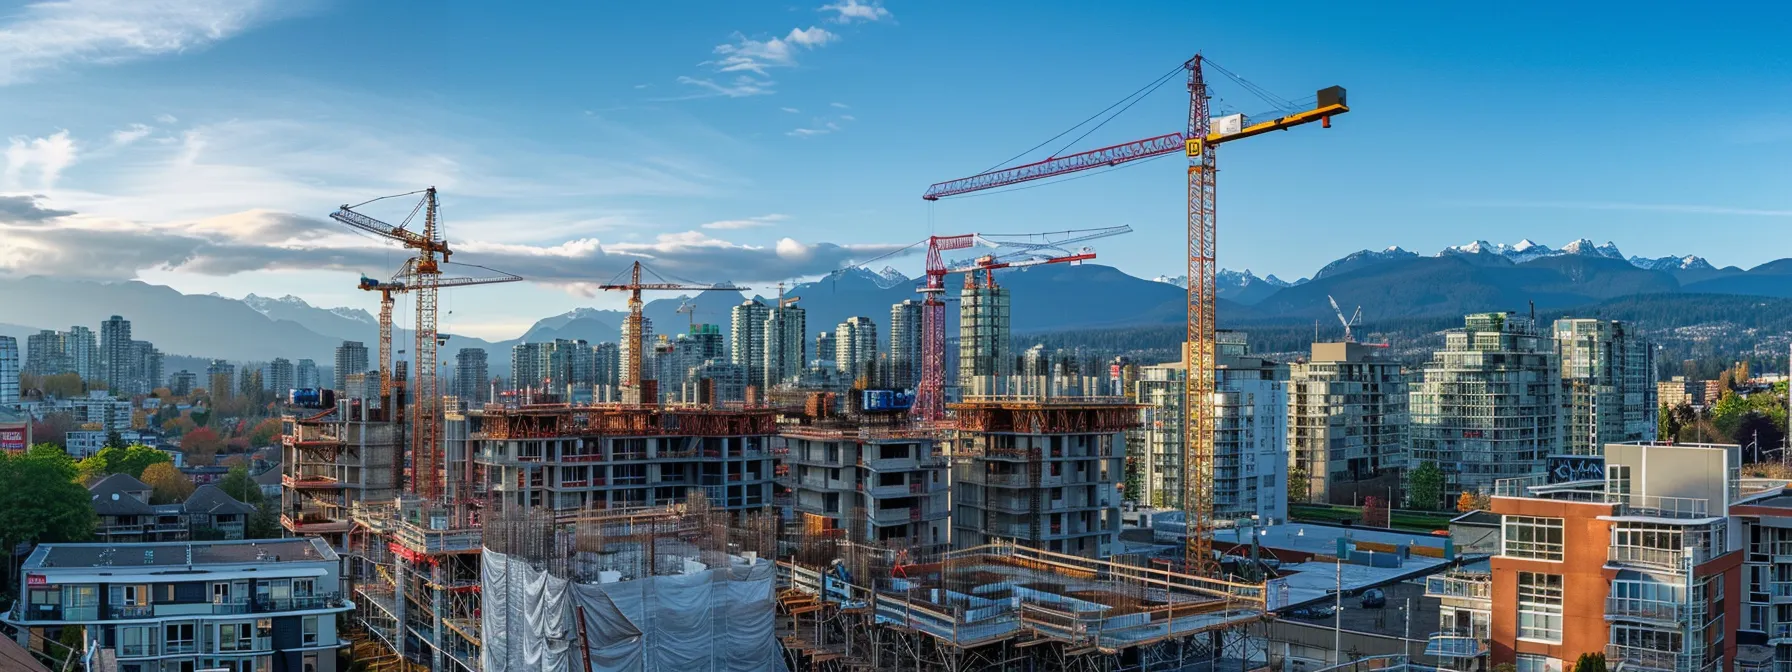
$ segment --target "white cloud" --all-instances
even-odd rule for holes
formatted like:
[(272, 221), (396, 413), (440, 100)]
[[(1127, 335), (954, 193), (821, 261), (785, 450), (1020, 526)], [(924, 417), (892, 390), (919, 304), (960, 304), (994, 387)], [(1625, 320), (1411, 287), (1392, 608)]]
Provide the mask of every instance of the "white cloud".
[(841, 23), (852, 23), (856, 21), (874, 22), (893, 17), (891, 13), (876, 0), (864, 3), (854, 0), (842, 0), (842, 2), (821, 6), (818, 11), (831, 11), (837, 14), (832, 20)]
[(795, 137), (810, 137), (828, 134), (838, 131), (840, 128), (837, 123), (829, 121), (822, 121), (818, 120), (815, 124), (807, 127), (801, 127), (787, 132), (787, 135)]
[(837, 102), (833, 102), (829, 104), (832, 107), (842, 109), (849, 109), (849, 106), (843, 103)]
[(650, 88), (650, 84), (643, 83), (634, 85), (634, 88), (638, 90), (641, 89), (645, 89)]
[(114, 145), (119, 146), (129, 145), (149, 135), (152, 129), (146, 125), (138, 123), (134, 123), (126, 128), (117, 130), (110, 135)]
[(155, 120), (159, 123), (166, 125), (177, 123), (178, 119), (172, 115), (164, 113), (156, 115)]
[(764, 227), (788, 220), (788, 216), (776, 213), (736, 220), (724, 220), (703, 224), (700, 228), (714, 230), (733, 230)]
[(750, 39), (737, 32), (734, 43), (718, 45), (713, 51), (720, 58), (703, 64), (714, 66), (718, 72), (752, 72), (766, 77), (768, 68), (796, 66), (797, 47), (813, 50), (837, 40), (837, 36), (824, 29), (813, 26), (805, 30), (793, 28), (783, 39), (775, 37), (764, 41)]
[(680, 83), (696, 86), (710, 91), (697, 97), (723, 96), (733, 98), (771, 94), (775, 92), (771, 87), (776, 83), (768, 79), (757, 79), (749, 75), (740, 75), (731, 82), (719, 83), (712, 79), (681, 76), (676, 79)]
[(77, 147), (66, 129), (52, 135), (40, 138), (12, 137), (5, 152), (5, 168), (0, 173), (0, 186), (11, 188), (26, 188), (24, 177), (34, 173), (37, 178), (31, 187), (46, 190), (53, 188), (62, 171), (76, 161)]
[(28, 4), (0, 24), (0, 86), (27, 81), (41, 73), (79, 64), (114, 64), (157, 55), (182, 52), (200, 48), (228, 38), (264, 21), (279, 3), (268, 0), (187, 0), (180, 2), (154, 2), (143, 0), (55, 0)]
[(785, 112), (790, 113), (800, 113), (800, 109), (791, 107), (781, 107), (780, 109)]
[(856, 117), (852, 115), (840, 115), (839, 119), (846, 121), (852, 121), (856, 120)]

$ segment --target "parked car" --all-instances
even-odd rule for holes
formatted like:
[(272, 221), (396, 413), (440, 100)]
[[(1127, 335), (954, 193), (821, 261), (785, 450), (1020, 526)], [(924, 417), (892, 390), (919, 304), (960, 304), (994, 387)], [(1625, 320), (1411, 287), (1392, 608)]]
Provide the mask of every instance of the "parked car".
[(1386, 604), (1386, 596), (1382, 590), (1372, 588), (1364, 592), (1361, 599), (1361, 606), (1364, 608), (1383, 608)]
[(1297, 619), (1308, 620), (1319, 620), (1332, 618), (1335, 614), (1335, 609), (1329, 605), (1318, 605), (1294, 609), (1288, 613), (1289, 617)]

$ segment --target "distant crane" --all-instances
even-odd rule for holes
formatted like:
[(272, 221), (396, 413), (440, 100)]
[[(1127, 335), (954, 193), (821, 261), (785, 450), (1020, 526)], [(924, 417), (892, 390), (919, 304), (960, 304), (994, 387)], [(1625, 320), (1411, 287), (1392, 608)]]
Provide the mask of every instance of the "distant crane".
[(686, 314), (688, 319), (690, 332), (694, 334), (695, 328), (695, 321), (696, 305), (687, 299), (681, 302), (680, 306), (674, 311), (678, 313)]
[[(733, 291), (750, 289), (726, 283), (716, 284), (683, 283), (666, 282), (664, 278), (636, 261), (627, 272), (630, 281), (623, 283), (616, 282), (621, 273), (611, 279), (610, 283), (600, 285), (598, 289), (629, 292), (628, 306), (629, 314), (625, 317), (622, 338), (630, 346), (629, 355), (623, 366), (621, 382), (626, 403), (642, 404), (655, 402), (641, 393), (644, 371), (642, 367), (643, 325), (641, 292), (645, 290), (660, 291), (706, 291), (710, 290)], [(644, 270), (660, 282), (643, 283), (641, 279)]]
[(1344, 332), (1344, 342), (1354, 344), (1355, 340), (1352, 329), (1359, 322), (1361, 315), (1361, 307), (1358, 306), (1352, 316), (1346, 319), (1339, 305), (1329, 294), (1327, 298), (1343, 326)]
[[(890, 253), (846, 268), (865, 268), (878, 261), (904, 253), (923, 244), (927, 245), (925, 280), (916, 290), (923, 295), (921, 365), (922, 373), (911, 415), (922, 422), (936, 422), (945, 418), (944, 385), (946, 275), (1056, 263), (1076, 263), (1095, 258), (1094, 249), (1087, 247), (1069, 249), (1072, 244), (1128, 233), (1132, 228), (1124, 226), (1039, 233), (1007, 234), (964, 234), (949, 236), (933, 236)], [(950, 266), (945, 262), (943, 252), (970, 248), (979, 245), (995, 248), (1009, 248), (1008, 252), (981, 256), (967, 265)], [(993, 287), (994, 281), (992, 273), (986, 281)]]
[[(1314, 122), (1330, 128), (1332, 116), (1348, 112), (1345, 89), (1335, 86), (1319, 90), (1312, 108), (1296, 110), (1296, 106), (1235, 75), (1198, 55), (1108, 109), (1119, 109), (1081, 137), (1085, 136), (1186, 70), (1189, 101), (1186, 133), (1173, 133), (1064, 156), (1053, 155), (1039, 162), (992, 170), (931, 185), (922, 196), (929, 201), (1126, 163), (1181, 152), (1187, 156), (1188, 303), (1185, 400), (1183, 506), (1186, 518), (1185, 570), (1196, 575), (1215, 576), (1221, 568), (1211, 549), (1215, 526), (1213, 503), (1215, 357), (1216, 349), (1216, 147), (1220, 144)], [(1210, 97), (1203, 66), (1211, 67), (1277, 108), (1282, 115), (1255, 123), (1241, 114), (1215, 118), (1209, 116)], [(1107, 114), (1105, 110), (1077, 127)]]
[[(382, 292), (381, 325), (381, 395), (391, 394), (391, 294), (396, 291), (412, 292), (416, 297), (415, 348), (411, 354), (416, 385), (411, 395), (416, 408), (411, 415), (412, 492), (433, 501), (442, 495), (441, 460), (438, 432), (441, 399), (437, 376), (438, 348), (441, 343), (437, 320), (437, 290), (441, 287), (518, 281), (520, 277), (495, 271), (500, 276), (489, 278), (443, 278), (441, 264), (447, 263), (453, 252), (446, 241), (439, 237), (439, 217), (436, 187), (431, 186), (423, 190), (373, 199), (354, 206), (344, 205), (330, 215), (332, 219), (396, 242), (417, 252), (385, 287), (362, 280), (363, 289)], [(422, 198), (400, 225), (394, 226), (354, 210), (380, 200), (422, 194)], [(420, 213), (424, 215), (422, 231), (413, 231), (406, 228)]]

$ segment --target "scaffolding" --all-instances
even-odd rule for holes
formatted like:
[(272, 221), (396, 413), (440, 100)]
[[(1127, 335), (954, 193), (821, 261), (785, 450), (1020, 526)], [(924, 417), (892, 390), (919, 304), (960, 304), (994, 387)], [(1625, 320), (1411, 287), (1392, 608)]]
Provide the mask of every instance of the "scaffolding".
[(1124, 670), (1254, 670), (1268, 665), (1261, 632), (1251, 633), (1267, 622), (1263, 585), (1225, 581), (1051, 552), (1013, 544), (994, 544), (930, 555), (847, 541), (833, 531), (804, 529), (785, 545), (788, 556), (780, 561), (779, 630), (791, 669), (834, 670), (995, 670), (1056, 669), (1113, 672)]

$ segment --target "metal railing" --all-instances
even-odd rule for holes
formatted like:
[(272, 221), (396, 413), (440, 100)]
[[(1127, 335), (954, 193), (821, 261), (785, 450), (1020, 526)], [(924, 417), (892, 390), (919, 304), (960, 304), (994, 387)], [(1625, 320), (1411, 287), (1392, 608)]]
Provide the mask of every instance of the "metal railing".
[(1611, 546), (1608, 550), (1608, 561), (1617, 564), (1642, 566), (1674, 570), (1683, 570), (1690, 564), (1697, 564), (1703, 561), (1702, 556), (1708, 555), (1692, 547), (1681, 549), (1664, 549), (1630, 546)]
[(1621, 664), (1629, 669), (1652, 670), (1663, 672), (1705, 672), (1716, 668), (1715, 661), (1706, 664), (1699, 659), (1703, 657), (1683, 652), (1665, 651), (1612, 644), (1607, 646), (1607, 659), (1614, 664)]
[(1468, 576), (1458, 575), (1427, 576), (1425, 593), (1427, 597), (1444, 597), (1478, 599), (1491, 599), (1491, 575)]
[(1607, 618), (1634, 618), (1643, 620), (1679, 623), (1688, 613), (1683, 604), (1677, 603), (1613, 596), (1607, 598), (1606, 612)]

